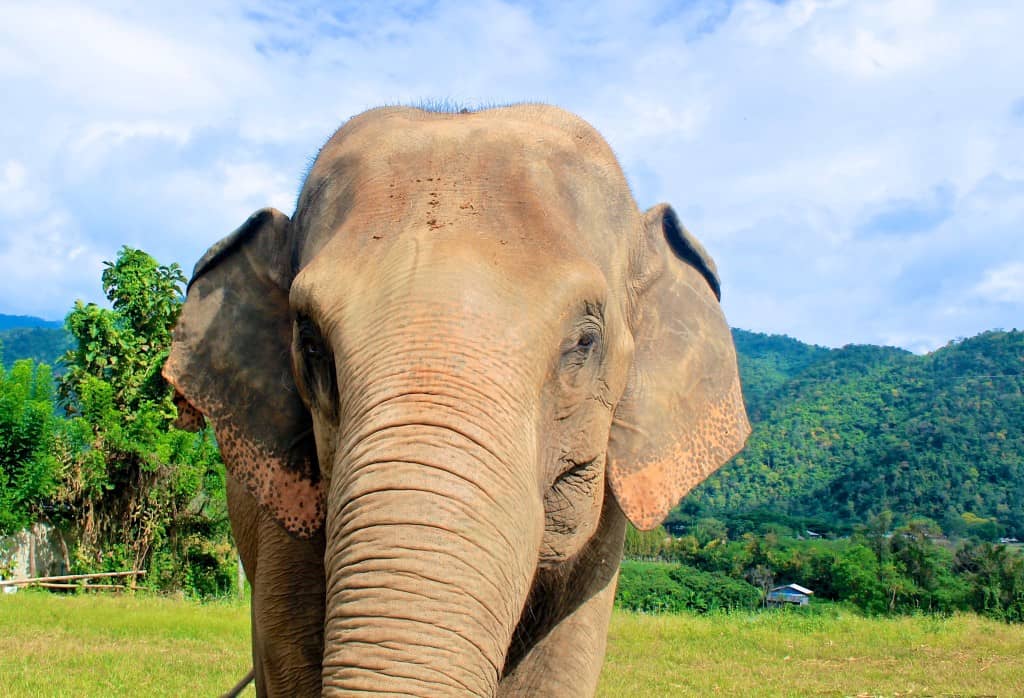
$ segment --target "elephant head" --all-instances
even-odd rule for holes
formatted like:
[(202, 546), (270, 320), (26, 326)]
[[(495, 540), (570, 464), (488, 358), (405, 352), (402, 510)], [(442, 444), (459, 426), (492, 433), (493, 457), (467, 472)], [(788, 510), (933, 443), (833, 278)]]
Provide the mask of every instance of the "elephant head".
[(196, 266), (165, 369), (185, 416), (204, 415), (213, 422), (230, 475), (275, 525), (289, 532), (277, 546), (323, 537), (322, 690), (360, 690), (420, 695), (495, 695), (512, 684), (537, 687), (549, 661), (537, 656), (543, 640), (599, 595), (600, 607), (573, 632), (592, 636), (599, 667), (625, 521), (652, 528), (683, 495), (741, 448), (748, 432), (731, 336), (718, 302), (719, 280), (713, 261), (665, 204), (640, 213), (610, 148), (589, 124), (555, 107), (524, 105), (471, 113), (432, 113), (406, 108), (374, 109), (347, 122), (322, 148), (304, 183), (293, 218), (264, 208), (209, 251)]

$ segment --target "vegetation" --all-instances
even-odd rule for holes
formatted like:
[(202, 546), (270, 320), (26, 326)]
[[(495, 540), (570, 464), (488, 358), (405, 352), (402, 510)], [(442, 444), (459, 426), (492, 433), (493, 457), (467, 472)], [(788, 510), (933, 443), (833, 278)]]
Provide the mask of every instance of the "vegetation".
[(54, 413), (52, 376), (47, 366), (33, 364), (32, 360), (23, 360), (15, 363), (9, 372), (0, 367), (0, 535), (15, 533), (46, 517), (43, 506), (53, 494), (57, 485), (58, 464), (54, 456), (59, 421)]
[[(975, 616), (870, 618), (828, 607), (810, 612), (680, 614), (653, 616), (616, 611), (612, 617), (607, 655), (598, 692), (601, 698), (727, 695), (787, 696), (1017, 695), (1024, 670), (1024, 633), (1021, 626), (1002, 624)], [(58, 596), (42, 593), (0, 594), (0, 672), (5, 696), (71, 695), (78, 696), (145, 695), (149, 696), (220, 695), (249, 669), (248, 606), (240, 603), (206, 603), (140, 596)]]
[(818, 610), (665, 615), (655, 616), (618, 612), (612, 618), (606, 659), (597, 695), (602, 698), (623, 697), (653, 698), (664, 696), (817, 696), (1018, 695), (1024, 666), (1024, 634), (1019, 626), (1010, 626), (973, 616), (932, 617), (928, 616), (871, 619), (830, 607)]
[(676, 613), (687, 611), (703, 613), (726, 610), (753, 610), (761, 604), (762, 596), (759, 590), (746, 582), (718, 572), (706, 572), (687, 565), (626, 561), (622, 564), (616, 594), (616, 602), (623, 609), (647, 613)]
[(248, 607), (240, 603), (220, 602), (201, 604), (149, 596), (78, 595), (74, 596), (22, 591), (13, 595), (0, 595), (0, 674), (3, 678), (0, 694), (7, 696), (217, 696), (233, 686), (251, 667)]
[(72, 343), (71, 336), (61, 327), (18, 327), (0, 331), (0, 365), (11, 366), (16, 360), (27, 359), (52, 366), (71, 348)]
[(815, 598), (843, 602), (869, 615), (929, 612), (944, 615), (970, 610), (997, 620), (1024, 622), (1024, 556), (1019, 548), (968, 539), (957, 544), (938, 538), (938, 527), (927, 519), (916, 519), (891, 531), (892, 515), (888, 513), (863, 526), (851, 537), (833, 540), (803, 540), (771, 532), (759, 535), (745, 532), (739, 540), (728, 540), (724, 525), (704, 520), (695, 532), (671, 539), (662, 532), (657, 550), (652, 550), (652, 534), (627, 536), (626, 561), (623, 565), (615, 603), (623, 609), (646, 612), (706, 611), (755, 608), (774, 585), (795, 582), (814, 590)]
[(788, 517), (799, 530), (810, 525), (819, 533), (843, 534), (886, 510), (894, 512), (899, 524), (920, 516), (935, 520), (945, 533), (960, 536), (978, 535), (993, 541), (1001, 534), (1024, 538), (1024, 368), (1024, 331), (993, 331), (952, 343), (924, 357), (888, 347), (850, 346), (835, 350), (809, 346), (791, 339), (734, 330), (741, 374), (754, 430), (745, 450), (700, 486), (671, 515), (668, 524), (686, 527), (707, 516), (730, 522), (734, 535), (757, 528), (742, 528), (742, 519), (760, 508), (762, 520)]
[(77, 302), (65, 322), (75, 345), (63, 358), (65, 371), (57, 381), (57, 395), (66, 417), (58, 420), (49, 368), (26, 361), (17, 362), (0, 387), (0, 456), (7, 485), (0, 496), (0, 531), (21, 528), (32, 520), (45, 519), (68, 531), (77, 543), (71, 562), (75, 572), (147, 569), (146, 583), (164, 590), (182, 589), (199, 595), (224, 594), (231, 588), (234, 556), (227, 517), (223, 466), (210, 433), (191, 434), (171, 427), (176, 415), (171, 389), (159, 374), (170, 344), (171, 331), (180, 309), (185, 278), (177, 265), (161, 266), (144, 252), (124, 247), (115, 262), (106, 264), (101, 283), (112, 308)]

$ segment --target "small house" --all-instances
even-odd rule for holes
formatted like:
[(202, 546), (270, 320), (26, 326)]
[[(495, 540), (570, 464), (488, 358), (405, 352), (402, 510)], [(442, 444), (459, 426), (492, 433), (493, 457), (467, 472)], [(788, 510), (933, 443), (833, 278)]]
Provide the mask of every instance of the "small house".
[(676, 522), (669, 523), (664, 523), (663, 526), (664, 530), (671, 536), (676, 538), (681, 537), (687, 533), (688, 524)]
[(770, 605), (780, 606), (786, 604), (790, 604), (803, 606), (808, 604), (810, 598), (814, 592), (798, 584), (789, 584), (771, 589), (766, 596), (766, 602)]

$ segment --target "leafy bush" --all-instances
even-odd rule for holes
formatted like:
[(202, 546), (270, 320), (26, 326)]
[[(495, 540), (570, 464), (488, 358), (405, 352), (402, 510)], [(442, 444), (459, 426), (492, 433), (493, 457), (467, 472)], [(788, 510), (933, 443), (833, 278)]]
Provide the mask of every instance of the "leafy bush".
[(54, 414), (53, 385), (49, 366), (35, 364), (30, 360), (22, 360), (15, 363), (9, 372), (0, 367), (0, 534), (10, 534), (26, 528), (40, 517), (44, 503), (56, 487), (57, 464), (52, 452), (59, 420)]
[(624, 545), (624, 558), (629, 559), (646, 559), (658, 556), (663, 547), (668, 536), (663, 527), (659, 526), (649, 531), (640, 531), (631, 524), (627, 523)]
[(719, 610), (755, 609), (761, 603), (761, 594), (758, 589), (743, 581), (734, 579), (722, 574), (705, 572), (685, 565), (628, 561), (622, 564), (616, 597), (616, 605), (625, 609), (649, 613), (676, 613), (684, 611), (703, 613)]
[(954, 569), (965, 577), (970, 583), (968, 596), (971, 608), (977, 612), (996, 619), (1024, 623), (1024, 557), (1019, 550), (1015, 550), (1003, 545), (994, 545), (984, 542), (966, 544), (955, 554)]
[(223, 467), (210, 430), (195, 434), (172, 428), (176, 415), (172, 389), (159, 373), (170, 347), (172, 329), (180, 311), (185, 277), (177, 265), (162, 266), (143, 251), (124, 247), (115, 262), (107, 263), (102, 275), (102, 286), (112, 308), (76, 302), (65, 323), (76, 345), (64, 358), (67, 369), (59, 382), (59, 394), (68, 414), (64, 438), (66, 464), (56, 498), (67, 524), (79, 533), (74, 568), (82, 572), (148, 568), (145, 584), (165, 590), (181, 589), (196, 595), (221, 594), (231, 588), (234, 561), (226, 509)]

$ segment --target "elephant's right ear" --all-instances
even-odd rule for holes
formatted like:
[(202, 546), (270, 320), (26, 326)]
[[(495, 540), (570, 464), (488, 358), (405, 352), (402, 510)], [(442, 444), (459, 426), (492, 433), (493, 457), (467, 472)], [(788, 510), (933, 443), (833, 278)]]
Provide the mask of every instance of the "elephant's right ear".
[(194, 427), (199, 413), (213, 422), (222, 456), (229, 471), (291, 534), (310, 538), (323, 524), (324, 509), (310, 416), (295, 389), (290, 360), (292, 325), (288, 296), (292, 273), (291, 220), (279, 211), (268, 208), (255, 213), (233, 233), (213, 246), (197, 264), (173, 336), (172, 348), (162, 373), (175, 388), (181, 418)]
[(671, 207), (663, 203), (646, 212), (635, 240), (630, 278), (635, 301), (632, 321), (635, 349), (631, 378), (615, 412), (608, 452), (608, 480), (619, 504), (630, 521), (642, 531), (658, 525), (681, 498), (742, 448), (750, 431), (742, 397), (733, 340), (719, 303), (720, 287), (716, 266), (699, 242), (681, 225)]

